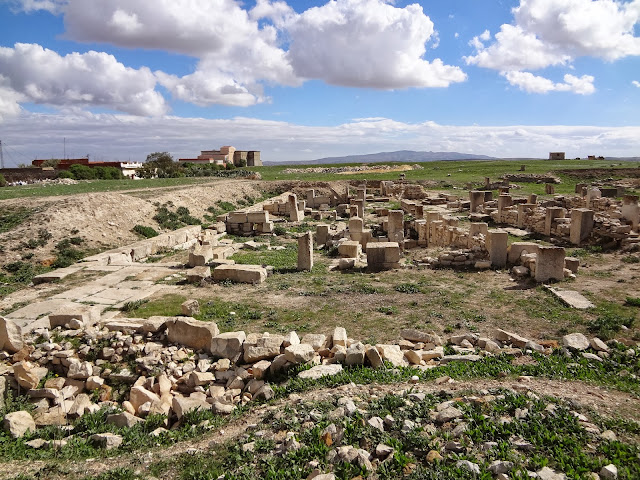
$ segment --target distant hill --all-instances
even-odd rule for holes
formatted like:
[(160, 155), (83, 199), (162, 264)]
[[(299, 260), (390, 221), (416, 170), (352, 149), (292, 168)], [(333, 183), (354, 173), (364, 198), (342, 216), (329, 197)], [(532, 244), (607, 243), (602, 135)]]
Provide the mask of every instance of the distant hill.
[(401, 150), (403, 151), (372, 153), (374, 154), (353, 155), (338, 157), (327, 157), (314, 160), (306, 161), (264, 162), (270, 164), (328, 164), (351, 163), (369, 163), (392, 162), (411, 162), (409, 163), (422, 162), (456, 160), (493, 160), (495, 157), (454, 152), (434, 152)]

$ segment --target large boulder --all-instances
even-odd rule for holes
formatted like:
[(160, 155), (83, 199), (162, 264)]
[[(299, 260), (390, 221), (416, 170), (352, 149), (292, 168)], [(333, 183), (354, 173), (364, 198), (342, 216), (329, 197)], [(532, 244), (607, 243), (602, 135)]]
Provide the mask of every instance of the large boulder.
[(267, 272), (265, 268), (259, 265), (220, 265), (213, 270), (213, 279), (216, 281), (230, 280), (237, 283), (248, 283), (255, 284), (264, 282), (267, 277)]
[(23, 340), (21, 327), (20, 327), (10, 320), (0, 316), (0, 349), (12, 354), (20, 350), (24, 346)]
[(36, 432), (36, 425), (34, 420), (30, 413), (26, 411), (17, 411), (5, 415), (3, 422), (4, 429), (8, 431), (13, 438), (19, 438), (24, 436), (28, 432)]
[(203, 350), (210, 351), (213, 337), (220, 334), (216, 323), (199, 321), (190, 317), (177, 317), (166, 322), (167, 332), (169, 342), (177, 343), (197, 350)]
[(306, 343), (302, 343), (298, 345), (291, 345), (285, 348), (284, 354), (286, 359), (290, 362), (295, 364), (306, 363), (312, 360), (316, 356), (315, 351), (313, 346)]
[(580, 351), (586, 350), (590, 345), (590, 343), (586, 336), (580, 333), (574, 333), (563, 336), (562, 341), (564, 346), (568, 348)]

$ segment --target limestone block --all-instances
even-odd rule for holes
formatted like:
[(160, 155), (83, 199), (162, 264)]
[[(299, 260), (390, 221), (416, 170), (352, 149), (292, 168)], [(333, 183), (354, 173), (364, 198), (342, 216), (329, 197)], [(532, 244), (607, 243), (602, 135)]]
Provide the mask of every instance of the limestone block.
[(594, 223), (594, 211), (588, 209), (579, 208), (571, 210), (570, 238), (571, 244), (578, 245), (588, 238), (593, 229)]
[(189, 258), (188, 263), (189, 267), (203, 266), (213, 259), (213, 247), (206, 245), (208, 246), (195, 246), (193, 250), (189, 254)]
[(68, 378), (79, 380), (84, 380), (92, 376), (93, 370), (93, 365), (89, 362), (81, 362), (77, 360), (70, 363), (68, 372), (67, 374)]
[(279, 355), (284, 338), (281, 336), (271, 336), (267, 337), (260, 337), (255, 345), (251, 345), (245, 344), (244, 351), (244, 361), (247, 363), (253, 363), (262, 360), (275, 358)]
[(266, 269), (258, 265), (220, 265), (213, 270), (213, 280), (218, 281), (229, 280), (240, 283), (250, 283), (252, 284), (261, 283), (265, 281), (267, 277), (267, 273)]
[(324, 246), (328, 243), (329, 239), (329, 225), (323, 224), (318, 224), (316, 227), (316, 241), (318, 246)]
[(419, 331), (415, 329), (404, 329), (400, 332), (400, 336), (404, 339), (413, 342), (427, 343), (431, 343), (437, 346), (444, 345), (441, 337), (434, 333), (428, 333)]
[(142, 418), (137, 417), (127, 412), (121, 412), (123, 413), (113, 414), (107, 415), (106, 423), (115, 425), (121, 428), (126, 427), (130, 428), (139, 423), (144, 422)]
[(19, 385), (27, 390), (31, 389), (36, 388), (39, 383), (40, 379), (35, 370), (33, 365), (28, 362), (19, 362), (13, 365), (14, 371), (14, 376)]
[(306, 232), (305, 234), (298, 238), (297, 267), (298, 270), (303, 271), (311, 271), (313, 267), (313, 236), (311, 232)]
[(197, 284), (210, 277), (211, 277), (211, 268), (208, 266), (197, 266), (188, 270), (187, 275), (187, 282)]
[(212, 338), (211, 347), (211, 353), (214, 357), (218, 357), (230, 359), (234, 359), (239, 358), (243, 351), (243, 344), (246, 338), (246, 335), (244, 331), (240, 331), (236, 332), (229, 332), (217, 335)]
[(574, 333), (563, 336), (562, 341), (564, 346), (573, 349), (581, 351), (587, 349), (590, 345), (589, 341), (583, 334), (579, 333)]
[(335, 327), (332, 337), (332, 340), (333, 346), (338, 345), (345, 346), (346, 348), (347, 342), (347, 336), (346, 329), (343, 327)]
[(326, 336), (323, 334), (306, 334), (301, 338), (301, 343), (310, 344), (316, 351), (326, 346)]
[(251, 223), (265, 223), (270, 221), (269, 216), (269, 212), (264, 210), (263, 211), (255, 212), (248, 212), (247, 215), (247, 221)]
[(357, 217), (353, 217), (349, 219), (348, 229), (349, 228), (349, 233), (361, 233), (364, 229), (364, 222), (362, 218)]
[(24, 346), (21, 327), (17, 325), (12, 321), (0, 316), (0, 350), (3, 350), (11, 354), (15, 353), (21, 349)]
[(499, 268), (505, 268), (507, 261), (507, 255), (508, 233), (502, 230), (488, 231), (488, 245), (489, 255), (493, 266)]
[(199, 301), (195, 299), (191, 299), (186, 301), (181, 304), (181, 311), (183, 315), (191, 317), (200, 313)]
[(363, 365), (365, 356), (365, 346), (361, 342), (357, 342), (348, 347), (346, 353), (345, 363), (347, 366), (356, 365)]
[(315, 356), (315, 350), (310, 344), (302, 343), (298, 345), (291, 345), (285, 348), (284, 354), (286, 359), (290, 362), (295, 364), (306, 363), (312, 360)]
[(376, 344), (376, 347), (381, 354), (383, 360), (390, 362), (393, 365), (397, 367), (402, 366), (407, 366), (407, 362), (405, 358), (404, 359), (404, 354), (399, 345)]
[(531, 242), (514, 242), (508, 246), (507, 253), (507, 260), (509, 264), (516, 264), (520, 262), (521, 255), (524, 253), (529, 254), (533, 253), (537, 253), (539, 245), (535, 243)]
[(496, 339), (504, 343), (508, 343), (518, 348), (524, 348), (529, 341), (529, 340), (514, 333), (509, 332), (501, 329), (496, 329)]
[(101, 307), (72, 303), (64, 305), (54, 312), (49, 314), (49, 319), (51, 328), (54, 328), (58, 326), (65, 326), (70, 320), (75, 319), (80, 320), (84, 325), (86, 327), (95, 325), (100, 319)]
[(382, 357), (376, 347), (368, 345), (366, 348), (365, 354), (370, 363), (373, 368), (379, 368), (384, 365)]
[(183, 417), (187, 413), (193, 410), (199, 409), (206, 410), (211, 409), (211, 405), (204, 400), (198, 397), (191, 397), (173, 396), (171, 408), (178, 418), (179, 419)]
[(13, 438), (21, 438), (28, 432), (36, 432), (36, 425), (34, 420), (30, 413), (26, 411), (17, 411), (5, 415), (3, 422), (4, 429), (8, 431)]
[(219, 331), (216, 323), (199, 321), (189, 317), (177, 317), (166, 322), (168, 339), (169, 342), (175, 343), (199, 350), (209, 351), (212, 343), (212, 338), (219, 334)]
[(154, 393), (141, 386), (133, 386), (130, 391), (129, 400), (137, 413), (141, 405), (148, 402), (160, 401), (160, 397)]
[(338, 252), (341, 257), (348, 258), (358, 258), (361, 252), (362, 247), (359, 241), (349, 240), (351, 241), (345, 241), (341, 243), (338, 247)]
[(536, 262), (535, 279), (538, 282), (545, 282), (551, 280), (562, 280), (564, 277), (565, 255), (565, 249), (561, 247), (545, 246), (539, 246)]
[(576, 274), (578, 271), (580, 263), (580, 259), (573, 257), (565, 257), (564, 262), (565, 260), (565, 265), (564, 263), (565, 268), (569, 269), (572, 273)]
[(330, 365), (319, 365), (315, 366), (308, 370), (299, 373), (298, 377), (305, 379), (314, 379), (316, 380), (324, 376), (332, 376), (337, 374), (341, 372), (343, 368), (341, 364), (332, 364)]
[(119, 447), (123, 441), (123, 437), (112, 433), (102, 433), (98, 434), (95, 434), (90, 437), (90, 441), (96, 445), (107, 450)]

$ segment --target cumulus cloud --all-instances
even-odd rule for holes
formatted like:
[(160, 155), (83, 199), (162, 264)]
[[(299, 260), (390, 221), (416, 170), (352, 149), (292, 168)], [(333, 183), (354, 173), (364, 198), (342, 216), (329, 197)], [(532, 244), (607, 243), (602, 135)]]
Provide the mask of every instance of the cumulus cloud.
[(510, 84), (518, 87), (522, 90), (531, 93), (547, 93), (552, 91), (569, 92), (584, 95), (589, 95), (595, 92), (595, 88), (593, 84), (594, 80), (594, 76), (584, 75), (580, 78), (570, 74), (564, 75), (564, 83), (555, 83), (547, 78), (535, 75), (529, 72), (513, 71), (501, 72), (501, 75), (505, 77)]
[(4, 0), (11, 5), (12, 9), (29, 13), (42, 10), (56, 14), (60, 12), (66, 4), (66, 0)]
[[(407, 123), (385, 118), (360, 118), (337, 126), (310, 126), (251, 118), (214, 119), (95, 114), (79, 112), (62, 115), (24, 113), (3, 123), (3, 135), (12, 140), (12, 147), (29, 157), (49, 158), (60, 150), (60, 138), (67, 137), (67, 152), (83, 155), (89, 152), (93, 158), (108, 160), (142, 160), (152, 151), (169, 151), (177, 158), (190, 158), (204, 148), (215, 148), (223, 144), (230, 144), (239, 148), (261, 150), (265, 161), (306, 160), (327, 156), (368, 153), (408, 149), (413, 150), (452, 151), (484, 154), (499, 157), (546, 157), (549, 151), (567, 151), (572, 156), (585, 156), (599, 151), (609, 156), (632, 156), (637, 154), (637, 140), (640, 136), (640, 127), (564, 126), (560, 125), (546, 126), (463, 126), (441, 125), (434, 122)], [(313, 154), (304, 154), (304, 150), (312, 150)]]
[(504, 71), (541, 69), (549, 66), (566, 64), (579, 57), (588, 56), (600, 58), (611, 61), (628, 56), (640, 55), (640, 39), (633, 33), (640, 20), (640, 0), (625, 2), (610, 0), (520, 0), (520, 4), (512, 10), (514, 15), (514, 24), (504, 24), (495, 36), (495, 41), (486, 47), (485, 43), (489, 38), (474, 37), (473, 43), (476, 55), (465, 57), (466, 63)]
[[(19, 102), (29, 102), (57, 106), (96, 106), (110, 108), (137, 115), (162, 115), (168, 110), (163, 97), (155, 90), (156, 80), (152, 72), (147, 68), (135, 69), (126, 67), (111, 55), (93, 51), (85, 53), (72, 53), (64, 56), (36, 44), (24, 44), (18, 43), (12, 48), (0, 46), (0, 70), (3, 80), (0, 92), (0, 103), (10, 106)], [(17, 112), (15, 105), (10, 111)]]
[(633, 80), (631, 83), (635, 86), (639, 88), (640, 88), (640, 82), (636, 80)]
[(446, 87), (452, 83), (464, 81), (466, 76), (459, 67), (446, 65), (439, 58), (432, 61), (424, 60), (428, 40), (435, 39), (433, 23), (417, 3), (399, 9), (382, 0), (340, 0), (329, 2), (322, 6), (308, 9), (288, 22), (286, 28), (290, 41), (288, 56), (297, 74), (305, 78), (321, 79), (335, 85), (389, 89), (415, 87)]

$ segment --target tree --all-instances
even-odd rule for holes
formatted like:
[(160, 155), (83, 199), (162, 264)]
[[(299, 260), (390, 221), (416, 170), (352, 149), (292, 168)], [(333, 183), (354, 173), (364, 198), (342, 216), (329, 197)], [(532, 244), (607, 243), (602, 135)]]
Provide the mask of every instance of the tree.
[(155, 175), (147, 176), (153, 171), (158, 178), (167, 178), (180, 176), (181, 166), (176, 162), (174, 162), (173, 157), (167, 152), (156, 152), (148, 155), (143, 169), (140, 169), (138, 173), (143, 178), (150, 178)]
[(78, 180), (88, 180), (96, 178), (96, 172), (91, 168), (85, 165), (79, 164), (74, 164), (69, 167), (69, 171), (73, 174), (74, 178)]

